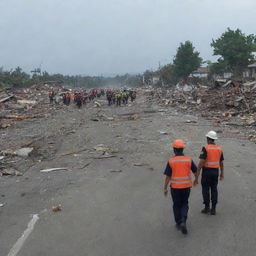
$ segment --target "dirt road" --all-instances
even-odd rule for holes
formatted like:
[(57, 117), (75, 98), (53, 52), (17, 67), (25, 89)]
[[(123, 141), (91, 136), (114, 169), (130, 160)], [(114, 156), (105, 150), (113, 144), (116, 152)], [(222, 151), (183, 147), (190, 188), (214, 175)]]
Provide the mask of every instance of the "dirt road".
[[(214, 127), (209, 123), (194, 116), (177, 113), (173, 108), (163, 108), (157, 105), (145, 103), (145, 98), (140, 96), (134, 105), (120, 108), (104, 106), (100, 108), (88, 107), (78, 110), (74, 107), (64, 108), (52, 116), (36, 120), (24, 121), (16, 127), (1, 131), (2, 145), (15, 147), (24, 144), (30, 144), (35, 148), (34, 153), (27, 159), (14, 158), (10, 166), (25, 174), (19, 177), (0, 177), (0, 203), (4, 204), (0, 209), (0, 255), (39, 256), (49, 255), (53, 256), (88, 255), (92, 256), (169, 255), (211, 256), (222, 255), (254, 255), (256, 247), (255, 242), (256, 223), (254, 215), (256, 207), (255, 143), (232, 137), (228, 137), (226, 132), (228, 128), (220, 128), (224, 131), (220, 136), (219, 144), (223, 147), (225, 156), (225, 180), (219, 184), (219, 203), (216, 216), (205, 216), (200, 213), (202, 206), (201, 190), (200, 186), (192, 189), (188, 225), (189, 234), (185, 236), (175, 230), (170, 197), (164, 198), (162, 190), (164, 177), (163, 173), (167, 159), (173, 154), (169, 144), (173, 139), (182, 138), (187, 142), (186, 154), (191, 155), (197, 163), (198, 156), (205, 141), (205, 133)], [(54, 167), (64, 167), (68, 169), (41, 174), (40, 170)], [(62, 211), (54, 213), (51, 209), (53, 205), (61, 205)], [(131, 118), (127, 113), (133, 113)], [(38, 218), (32, 215), (37, 213)]]

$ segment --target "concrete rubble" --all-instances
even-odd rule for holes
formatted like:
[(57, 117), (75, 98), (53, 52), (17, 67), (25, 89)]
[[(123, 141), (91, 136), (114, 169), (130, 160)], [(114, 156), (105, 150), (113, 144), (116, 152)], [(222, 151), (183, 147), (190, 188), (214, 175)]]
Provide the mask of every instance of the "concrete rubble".
[[(96, 103), (92, 102), (85, 106), (89, 116), (70, 120), (69, 125), (62, 126), (61, 119), (55, 120), (55, 114), (63, 112), (74, 118), (74, 111), (79, 111), (74, 107), (67, 108), (64, 104), (50, 104), (48, 96), (49, 89), (61, 93), (64, 89), (57, 86), (40, 84), (29, 88), (7, 89), (0, 91), (0, 126), (4, 142), (0, 148), (0, 176), (19, 176), (24, 174), (30, 167), (56, 158), (61, 159), (84, 156), (87, 164), (80, 163), (76, 166), (62, 165), (60, 162), (61, 169), (54, 165), (49, 170), (47, 166), (38, 167), (41, 173), (63, 170), (84, 169), (94, 161), (118, 157), (122, 152), (120, 146), (111, 141), (106, 144), (90, 144), (90, 138), (86, 138), (84, 143), (70, 144), (64, 150), (58, 151), (59, 147), (63, 144), (61, 137), (75, 134), (82, 125), (91, 121), (97, 121), (95, 125), (106, 125), (115, 129), (123, 122), (128, 122), (133, 125), (146, 119), (150, 121), (150, 116), (156, 113), (164, 115), (171, 110), (175, 116), (184, 113), (192, 116), (183, 120), (183, 125), (190, 126), (198, 126), (198, 116), (211, 121), (217, 132), (222, 134), (225, 130), (231, 136), (238, 136), (256, 143), (256, 81), (243, 83), (230, 80), (216, 82), (214, 87), (182, 83), (174, 87), (146, 87), (138, 89), (138, 94), (141, 95), (146, 107), (142, 109), (127, 105), (124, 111), (116, 112), (114, 108), (108, 108), (106, 99), (98, 99)], [(171, 136), (170, 131), (158, 129), (154, 132), (162, 137)], [(40, 119), (49, 121), (50, 126), (41, 126)], [(127, 137), (126, 142), (137, 140), (137, 138)], [(135, 162), (133, 166), (143, 166), (145, 163)], [(7, 139), (10, 134), (17, 134), (16, 138)], [(27, 130), (26, 126), (32, 126), (35, 130)], [(122, 135), (116, 135), (116, 139), (122, 138)], [(22, 127), (23, 133), (19, 133)], [(94, 126), (93, 122), (89, 124)]]
[(52, 210), (53, 212), (57, 212), (62, 211), (61, 205), (55, 205), (57, 206), (52, 206)]
[[(215, 85), (215, 87), (211, 87), (200, 85), (195, 85), (179, 84), (175, 87), (167, 88), (146, 88), (148, 102), (157, 101), (159, 105), (173, 107), (180, 111), (188, 113), (197, 113), (202, 117), (212, 121), (216, 125), (225, 125), (240, 128), (239, 133), (243, 133), (250, 140), (256, 142), (256, 133), (255, 129), (256, 123), (256, 81), (243, 83), (238, 81), (232, 80), (226, 81), (221, 84)], [(196, 121), (187, 120), (186, 123), (196, 123)]]
[(0, 112), (1, 110), (0, 119), (0, 128), (5, 129), (10, 127), (14, 125), (18, 122), (29, 119), (33, 119), (43, 117), (48, 114), (54, 112), (59, 105), (50, 105), (48, 98), (48, 92), (50, 88), (56, 91), (60, 90), (60, 88), (51, 84), (51, 88), (46, 84), (39, 84), (33, 86), (29, 88), (9, 88), (0, 90)]

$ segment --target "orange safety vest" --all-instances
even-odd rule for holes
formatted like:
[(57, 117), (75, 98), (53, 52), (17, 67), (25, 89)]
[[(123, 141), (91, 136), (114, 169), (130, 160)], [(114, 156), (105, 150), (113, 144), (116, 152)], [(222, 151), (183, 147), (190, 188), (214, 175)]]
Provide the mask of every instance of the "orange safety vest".
[(171, 183), (170, 185), (172, 189), (173, 188), (180, 189), (192, 187), (191, 167), (192, 163), (192, 159), (191, 157), (183, 156), (176, 156), (174, 157), (169, 159), (169, 164), (172, 170)]
[(203, 166), (203, 167), (212, 168), (220, 168), (220, 160), (222, 152), (222, 148), (221, 147), (217, 145), (210, 144), (206, 146), (205, 147), (207, 153), (207, 157)]

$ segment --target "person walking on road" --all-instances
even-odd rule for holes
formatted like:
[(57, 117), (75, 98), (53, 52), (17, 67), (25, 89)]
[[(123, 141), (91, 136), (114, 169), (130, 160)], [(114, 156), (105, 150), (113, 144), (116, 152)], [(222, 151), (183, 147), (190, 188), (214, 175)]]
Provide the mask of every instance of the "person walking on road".
[(182, 231), (183, 235), (188, 233), (186, 224), (189, 207), (188, 200), (190, 195), (190, 191), (192, 186), (191, 170), (195, 175), (197, 168), (191, 157), (185, 156), (183, 153), (185, 146), (184, 142), (181, 140), (175, 140), (172, 144), (175, 156), (169, 159), (164, 173), (166, 176), (164, 184), (164, 195), (167, 196), (168, 192), (168, 186), (170, 182), (170, 192), (172, 197), (173, 203), (173, 211), (177, 229)]
[[(215, 131), (210, 131), (206, 134), (207, 142), (207, 146), (204, 146), (200, 155), (200, 160), (196, 174), (196, 178), (194, 182), (194, 186), (198, 184), (198, 178), (200, 175), (201, 168), (202, 170), (202, 176), (201, 180), (203, 200), (205, 207), (201, 212), (204, 214), (208, 214), (215, 215), (216, 213), (216, 206), (218, 202), (218, 192), (217, 188), (218, 182), (218, 178), (223, 181), (224, 177), (224, 162), (223, 164), (224, 158), (222, 148), (218, 145), (215, 144), (215, 140), (218, 140), (217, 135)], [(210, 209), (210, 197), (211, 199), (212, 206)], [(220, 170), (220, 176), (219, 173), (219, 168)]]

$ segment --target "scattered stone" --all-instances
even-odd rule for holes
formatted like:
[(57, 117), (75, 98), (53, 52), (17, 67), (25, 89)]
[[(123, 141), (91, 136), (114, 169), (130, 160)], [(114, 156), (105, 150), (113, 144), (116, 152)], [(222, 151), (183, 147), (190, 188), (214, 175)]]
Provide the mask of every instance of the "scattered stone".
[(11, 124), (1, 124), (0, 128), (4, 129), (8, 128), (12, 126)]
[(22, 148), (15, 151), (11, 150), (4, 150), (0, 152), (1, 155), (6, 156), (15, 156), (26, 157), (30, 155), (30, 153), (35, 149), (33, 148)]
[(23, 173), (19, 172), (20, 171), (15, 171), (15, 175), (18, 176), (23, 176)]
[(164, 135), (168, 135), (169, 134), (165, 131), (159, 131), (160, 134)]
[(137, 114), (133, 114), (135, 115), (128, 116), (128, 120), (137, 120), (140, 116)]
[(29, 156), (29, 154), (35, 149), (33, 148), (22, 148), (18, 150), (13, 153), (16, 154), (18, 156), (25, 157)]
[(197, 123), (197, 121), (193, 120), (186, 120), (185, 123)]
[(96, 101), (94, 102), (95, 106), (96, 107), (98, 108), (102, 106), (101, 105), (99, 102)]
[(253, 125), (252, 126), (256, 125), (256, 121), (253, 117), (249, 117), (251, 118), (246, 119), (246, 123), (249, 125)]
[(109, 172), (114, 173), (121, 173), (123, 171), (121, 170), (112, 170)]
[(141, 166), (146, 166), (148, 164), (142, 163), (135, 163), (132, 165), (140, 167)]
[(57, 206), (52, 206), (52, 210), (53, 212), (57, 212), (62, 211), (61, 205), (55, 205)]
[(0, 176), (15, 176), (16, 171), (14, 170), (4, 170), (0, 171)]
[(102, 152), (107, 153), (105, 152), (110, 153), (118, 153), (119, 151), (119, 149), (114, 147), (103, 145), (105, 144), (100, 144), (96, 146), (93, 148), (97, 151), (95, 152)]

